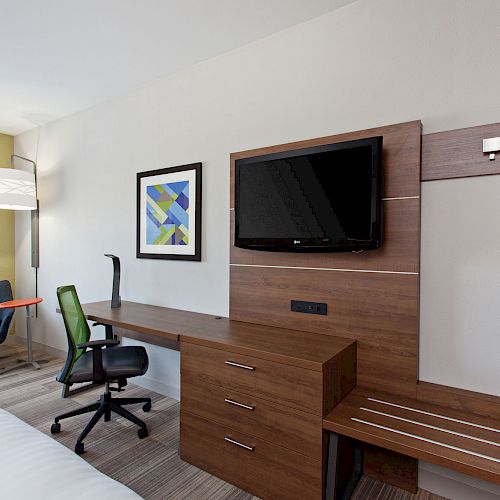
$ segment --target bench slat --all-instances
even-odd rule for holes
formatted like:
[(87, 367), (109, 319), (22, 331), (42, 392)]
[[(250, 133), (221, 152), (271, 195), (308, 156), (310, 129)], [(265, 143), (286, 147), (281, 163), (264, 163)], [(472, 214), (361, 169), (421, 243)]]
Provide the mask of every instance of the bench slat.
[(382, 393), (376, 393), (358, 388), (353, 391), (325, 418), (323, 427), (328, 430), (404, 454), (500, 484), (500, 421), (468, 415), (444, 407)]

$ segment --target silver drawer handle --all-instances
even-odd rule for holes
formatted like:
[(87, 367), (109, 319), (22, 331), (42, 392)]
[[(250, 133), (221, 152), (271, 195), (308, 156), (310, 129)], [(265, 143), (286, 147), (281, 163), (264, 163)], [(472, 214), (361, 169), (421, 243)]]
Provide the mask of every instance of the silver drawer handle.
[(234, 440), (227, 436), (225, 436), (224, 439), (226, 441), (233, 444), (253, 452), (255, 448), (256, 447), (246, 445)]
[(225, 401), (227, 403), (240, 407), (247, 409), (252, 411), (255, 410), (255, 406), (253, 405), (248, 405), (229, 399), (226, 398)]
[(225, 364), (236, 367), (241, 368), (248, 370), (255, 370), (255, 367), (254, 367), (247, 365), (240, 364), (232, 361), (225, 361)]

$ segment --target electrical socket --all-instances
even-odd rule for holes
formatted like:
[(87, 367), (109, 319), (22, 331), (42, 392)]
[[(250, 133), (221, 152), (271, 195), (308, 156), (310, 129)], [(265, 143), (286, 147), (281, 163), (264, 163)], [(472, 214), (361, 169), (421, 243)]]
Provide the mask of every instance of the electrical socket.
[(327, 303), (307, 302), (308, 301), (291, 300), (291, 311), (304, 313), (311, 314), (327, 315)]

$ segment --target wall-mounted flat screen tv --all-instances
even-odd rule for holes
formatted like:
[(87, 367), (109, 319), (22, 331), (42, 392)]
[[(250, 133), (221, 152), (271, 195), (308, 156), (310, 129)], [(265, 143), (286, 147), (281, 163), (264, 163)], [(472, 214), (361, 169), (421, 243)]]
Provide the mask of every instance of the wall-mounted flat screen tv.
[(380, 247), (382, 242), (382, 136), (362, 139), (252, 157), (235, 160), (235, 245), (242, 248), (273, 251), (301, 251), (305, 252), (354, 251), (374, 249)]

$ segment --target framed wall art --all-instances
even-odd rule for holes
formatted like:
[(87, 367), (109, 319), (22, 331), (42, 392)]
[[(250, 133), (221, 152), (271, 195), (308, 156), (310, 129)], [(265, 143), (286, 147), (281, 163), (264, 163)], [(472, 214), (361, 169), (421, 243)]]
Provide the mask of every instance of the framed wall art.
[(186, 260), (201, 261), (201, 238), (202, 164), (197, 163), (143, 172), (137, 174), (137, 243), (136, 258)]

